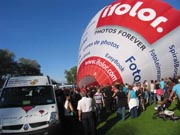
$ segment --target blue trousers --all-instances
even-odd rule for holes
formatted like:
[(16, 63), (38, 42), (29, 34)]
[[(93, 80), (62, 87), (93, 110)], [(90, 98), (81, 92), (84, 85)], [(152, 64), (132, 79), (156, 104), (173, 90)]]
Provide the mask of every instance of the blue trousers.
[(131, 115), (131, 118), (136, 118), (138, 115), (137, 107), (133, 107), (130, 111)]
[(122, 120), (125, 120), (125, 114), (126, 112), (125, 107), (118, 107), (117, 112), (117, 114), (121, 114), (122, 118)]

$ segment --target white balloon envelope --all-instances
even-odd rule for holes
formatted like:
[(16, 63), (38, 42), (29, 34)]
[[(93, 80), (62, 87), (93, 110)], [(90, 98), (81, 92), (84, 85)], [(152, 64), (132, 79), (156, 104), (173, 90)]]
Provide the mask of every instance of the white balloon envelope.
[(180, 25), (180, 12), (165, 2), (157, 0), (118, 0), (100, 10), (90, 22), (83, 33), (79, 49), (78, 68), (78, 73), (77, 82), (79, 87), (96, 84), (101, 85), (112, 84), (116, 82), (133, 84), (135, 82), (140, 82), (154, 80), (159, 80), (166, 77), (175, 77), (180, 75)]

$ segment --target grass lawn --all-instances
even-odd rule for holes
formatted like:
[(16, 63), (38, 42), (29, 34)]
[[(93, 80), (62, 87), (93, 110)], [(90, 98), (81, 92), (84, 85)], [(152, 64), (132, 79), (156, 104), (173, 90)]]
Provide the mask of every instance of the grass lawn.
[[(180, 135), (180, 119), (175, 121), (168, 119), (165, 122), (162, 118), (152, 119), (153, 113), (155, 112), (154, 108), (155, 106), (154, 104), (152, 105), (147, 107), (145, 112), (143, 112), (135, 119), (131, 119), (130, 115), (125, 121), (122, 121), (116, 117), (116, 113), (113, 113), (100, 123), (98, 124), (97, 129), (99, 134), (102, 135)], [(176, 102), (173, 102), (169, 108), (169, 110), (170, 110), (176, 107)], [(177, 109), (173, 110), (176, 116), (180, 116), (180, 111)], [(126, 110), (127, 112), (129, 111), (127, 110)]]

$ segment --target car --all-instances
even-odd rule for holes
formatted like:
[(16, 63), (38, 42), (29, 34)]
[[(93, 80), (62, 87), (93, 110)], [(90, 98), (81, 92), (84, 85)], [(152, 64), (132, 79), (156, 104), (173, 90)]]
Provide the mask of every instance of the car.
[(57, 128), (57, 127), (60, 122), (57, 103), (55, 95), (55, 91), (52, 84), (51, 80), (49, 76), (19, 76), (17, 77), (11, 77), (6, 80), (3, 86), (0, 97), (0, 134), (19, 134), (23, 133), (23, 135), (28, 134), (48, 134), (53, 128)]

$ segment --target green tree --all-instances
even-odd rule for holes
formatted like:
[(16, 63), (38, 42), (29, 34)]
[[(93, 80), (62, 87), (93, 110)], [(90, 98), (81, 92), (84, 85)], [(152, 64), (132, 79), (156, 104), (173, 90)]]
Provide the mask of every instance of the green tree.
[(41, 66), (36, 62), (38, 61), (24, 58), (19, 58), (18, 62), (17, 60), (18, 69), (18, 73), (16, 74), (21, 75), (41, 75), (40, 68)]
[(0, 49), (0, 79), (5, 79), (9, 76), (24, 75), (41, 75), (41, 71), (40, 70), (41, 66), (38, 64), (36, 60), (32, 60), (23, 58), (20, 58), (16, 63), (15, 59), (14, 61), (15, 57), (14, 53), (11, 52), (7, 49)]
[(7, 49), (0, 49), (0, 87), (2, 86), (6, 78), (10, 76), (25, 75), (42, 75), (41, 70), (40, 71), (41, 66), (39, 64), (36, 60), (32, 60), (23, 58), (19, 58), (19, 60), (17, 61), (15, 61), (15, 57), (14, 53), (11, 52)]
[(76, 85), (77, 77), (77, 66), (72, 67), (70, 70), (65, 70), (64, 73), (65, 73), (65, 77), (67, 81), (68, 84), (72, 84)]
[(2, 78), (8, 74), (10, 75), (14, 74), (14, 69), (16, 68), (16, 64), (14, 60), (15, 56), (14, 53), (11, 52), (7, 49), (0, 49), (0, 78)]
[(14, 60), (15, 56), (14, 53), (11, 52), (7, 49), (0, 49), (0, 87), (2, 86), (4, 82), (7, 77), (13, 75), (15, 73), (16, 69), (16, 62)]

